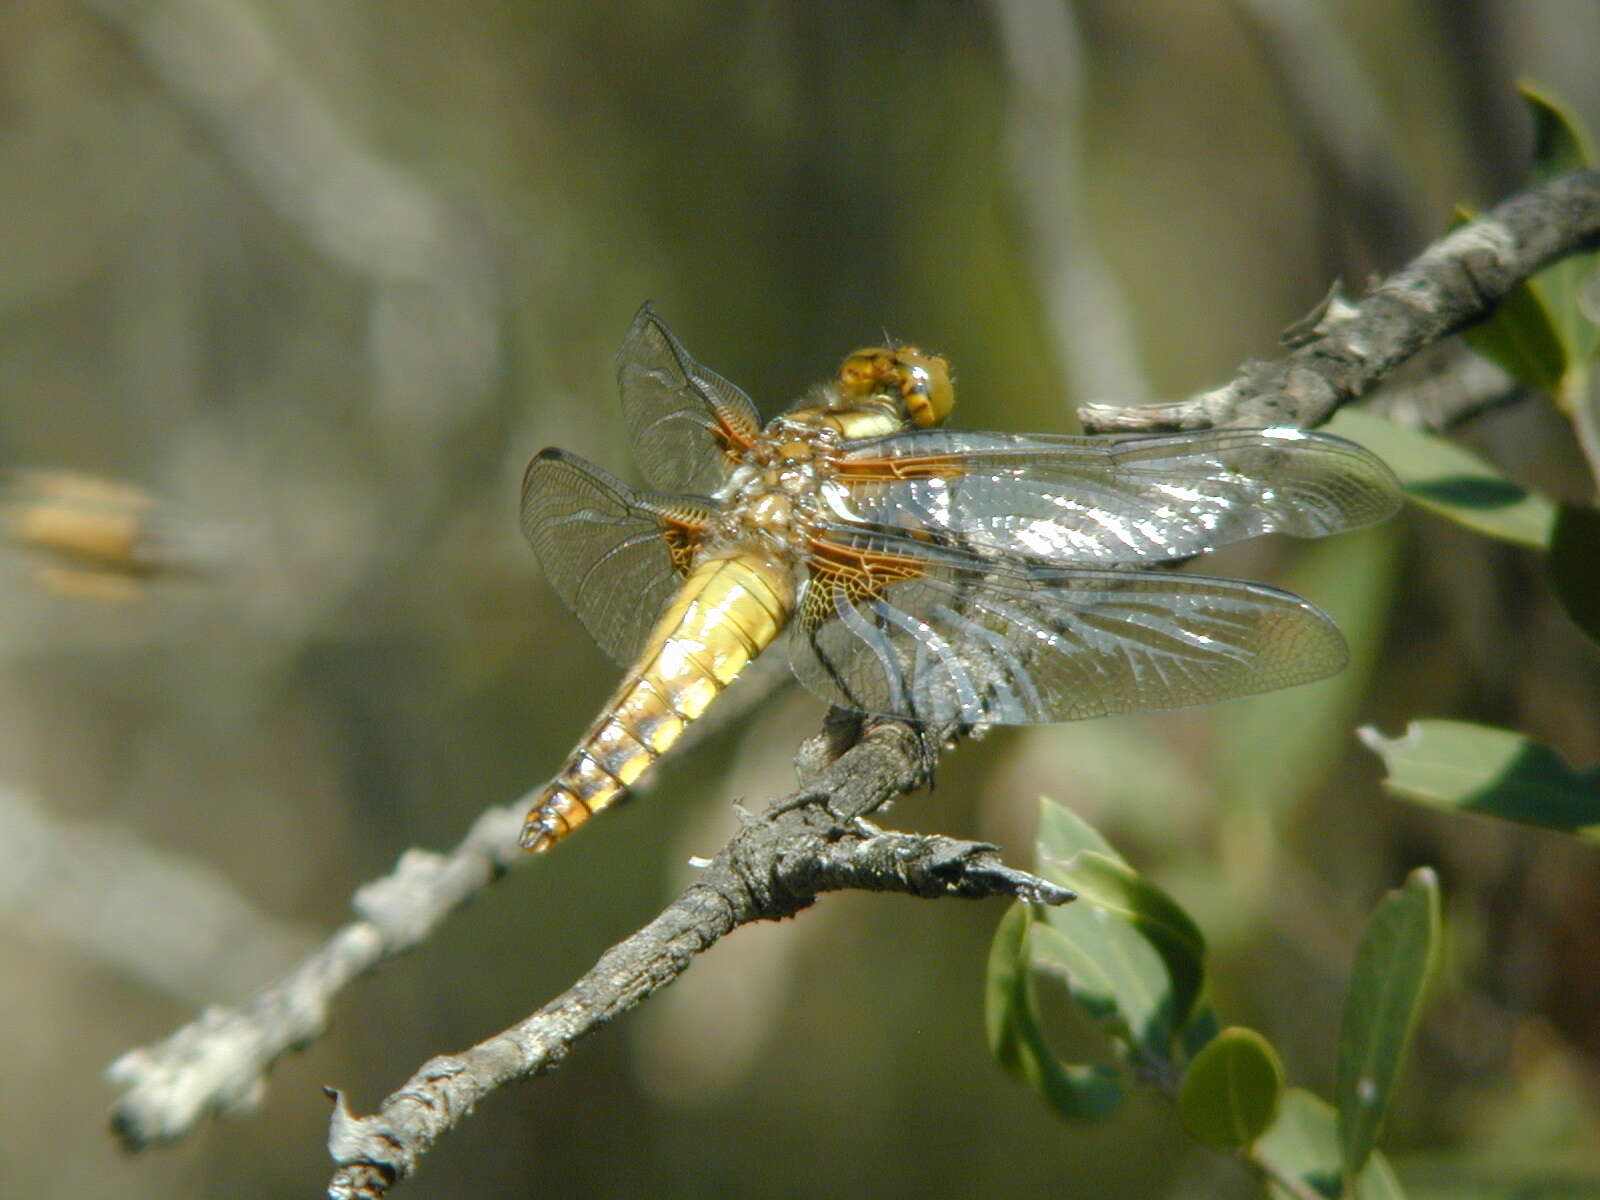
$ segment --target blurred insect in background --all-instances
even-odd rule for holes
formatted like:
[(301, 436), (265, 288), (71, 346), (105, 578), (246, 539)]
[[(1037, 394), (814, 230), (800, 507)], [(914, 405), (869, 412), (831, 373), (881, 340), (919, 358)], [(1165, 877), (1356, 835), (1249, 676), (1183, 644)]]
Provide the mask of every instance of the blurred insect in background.
[(137, 599), (145, 583), (158, 576), (196, 575), (214, 565), (217, 548), (198, 526), (167, 513), (151, 494), (127, 484), (68, 470), (15, 470), (0, 476), (0, 537), (29, 562), (34, 582), (57, 594), (113, 602)]

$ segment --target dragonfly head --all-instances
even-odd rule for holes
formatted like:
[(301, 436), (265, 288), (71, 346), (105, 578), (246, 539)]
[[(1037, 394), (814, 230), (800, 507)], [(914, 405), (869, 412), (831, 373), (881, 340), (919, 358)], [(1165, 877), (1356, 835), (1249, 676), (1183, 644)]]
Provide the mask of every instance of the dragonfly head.
[(868, 348), (856, 351), (845, 359), (838, 372), (838, 407), (889, 404), (897, 416), (921, 428), (929, 428), (941, 424), (948, 416), (954, 405), (954, 389), (946, 359), (925, 353), (912, 346)]

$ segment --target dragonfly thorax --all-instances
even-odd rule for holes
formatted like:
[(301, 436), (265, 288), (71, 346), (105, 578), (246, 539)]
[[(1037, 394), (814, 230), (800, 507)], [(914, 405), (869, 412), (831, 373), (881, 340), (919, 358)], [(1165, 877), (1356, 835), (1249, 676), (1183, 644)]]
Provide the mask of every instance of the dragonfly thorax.
[(829, 453), (840, 442), (836, 429), (779, 418), (773, 421), (744, 453), (725, 484), (714, 493), (724, 512), (707, 547), (752, 544), (790, 556), (799, 555), (823, 512), (822, 486), (831, 475)]

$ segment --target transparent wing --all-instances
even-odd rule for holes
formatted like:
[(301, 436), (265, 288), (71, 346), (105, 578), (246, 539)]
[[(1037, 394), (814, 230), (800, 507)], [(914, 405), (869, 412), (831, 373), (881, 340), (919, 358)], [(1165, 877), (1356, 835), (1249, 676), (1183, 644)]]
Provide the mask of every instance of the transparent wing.
[(941, 530), (975, 546), (1060, 564), (1153, 562), (1181, 558), (1270, 532), (1317, 538), (1392, 516), (1402, 500), (1398, 482), (1383, 461), (1356, 444), (1333, 436), (1290, 429), (1222, 430), (1126, 439), (922, 431), (852, 445), (836, 459), (840, 473), (834, 509), (844, 519), (894, 530)]
[(524, 478), (521, 512), (524, 531), (552, 585), (608, 656), (622, 666), (631, 665), (656, 620), (676, 591), (698, 539), (713, 512), (708, 503), (688, 497), (657, 496), (636, 491), (579, 457), (549, 448), (532, 459)]
[(747, 446), (761, 427), (755, 406), (741, 389), (694, 361), (648, 303), (639, 310), (618, 354), (618, 380), (626, 419), (629, 426), (634, 458), (649, 485), (662, 491), (710, 494), (722, 483), (733, 466), (730, 455)]
[(1341, 669), (1348, 654), (1339, 630), (1323, 612), (1293, 594), (1261, 584), (1161, 571), (1004, 565), (895, 538), (868, 538), (841, 532), (835, 540), (816, 543), (791, 643), (791, 665), (803, 684), (834, 705), (934, 722), (1033, 724), (1202, 704), (1315, 680)]

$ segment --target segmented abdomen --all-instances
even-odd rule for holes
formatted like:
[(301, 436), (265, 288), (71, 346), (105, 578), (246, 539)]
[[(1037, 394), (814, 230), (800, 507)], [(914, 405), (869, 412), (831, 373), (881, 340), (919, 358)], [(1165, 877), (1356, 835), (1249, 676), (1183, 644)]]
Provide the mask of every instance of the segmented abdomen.
[(522, 845), (534, 851), (545, 851), (595, 813), (611, 804), (660, 756), (787, 623), (796, 602), (792, 570), (756, 552), (738, 552), (709, 559), (690, 571), (676, 599), (661, 617), (638, 661), (552, 782), (546, 786), (529, 812), (522, 834)]

